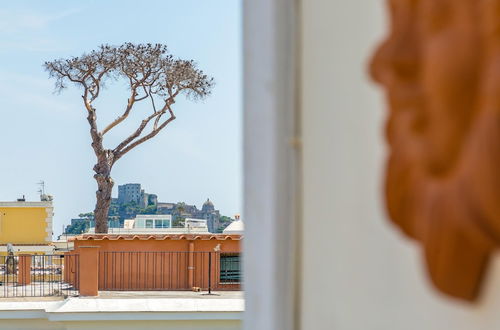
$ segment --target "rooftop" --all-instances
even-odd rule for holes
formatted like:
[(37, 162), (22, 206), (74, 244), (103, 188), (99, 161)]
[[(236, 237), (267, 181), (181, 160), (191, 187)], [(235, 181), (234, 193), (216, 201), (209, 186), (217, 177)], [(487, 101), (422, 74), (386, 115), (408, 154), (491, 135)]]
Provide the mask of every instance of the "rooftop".
[(80, 235), (73, 237), (69, 237), (68, 240), (117, 240), (121, 239), (126, 240), (168, 240), (166, 239), (175, 240), (197, 240), (195, 239), (204, 240), (239, 240), (243, 239), (243, 235), (239, 234), (229, 234), (195, 233), (190, 233), (174, 234), (170, 233), (164, 234), (131, 234), (123, 233), (117, 234), (110, 233), (106, 234), (86, 234)]
[(244, 230), (244, 224), (242, 220), (236, 220), (231, 223), (223, 230), (223, 234), (243, 234)]
[(52, 201), (11, 201), (7, 202), (0, 202), (0, 207), (53, 207), (53, 205)]

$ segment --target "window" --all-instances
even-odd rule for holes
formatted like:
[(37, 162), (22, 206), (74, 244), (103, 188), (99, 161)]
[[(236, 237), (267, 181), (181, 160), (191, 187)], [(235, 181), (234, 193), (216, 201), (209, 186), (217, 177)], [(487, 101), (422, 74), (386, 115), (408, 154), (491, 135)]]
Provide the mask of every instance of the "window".
[(153, 228), (153, 226), (154, 220), (150, 219), (147, 219), (146, 222), (146, 228)]
[(159, 220), (155, 220), (155, 228), (170, 228), (170, 220), (166, 220), (158, 219)]
[(220, 254), (220, 283), (240, 283), (241, 279), (241, 269), (240, 254)]

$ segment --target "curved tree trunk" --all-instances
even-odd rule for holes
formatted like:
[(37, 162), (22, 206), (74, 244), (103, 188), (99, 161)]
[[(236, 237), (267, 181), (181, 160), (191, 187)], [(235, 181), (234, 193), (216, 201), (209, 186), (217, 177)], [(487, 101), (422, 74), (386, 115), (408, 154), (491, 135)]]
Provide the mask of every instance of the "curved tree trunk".
[(108, 214), (110, 206), (112, 190), (114, 183), (111, 177), (98, 174), (94, 175), (98, 185), (98, 189), (96, 192), (96, 204), (94, 212), (95, 224), (95, 233), (108, 233)]
[(96, 204), (94, 212), (95, 226), (95, 233), (108, 233), (108, 214), (111, 202), (112, 189), (114, 185), (114, 182), (110, 176), (111, 168), (108, 158), (102, 155), (99, 162), (95, 165), (94, 170), (97, 174), (93, 175), (97, 182), (98, 188), (96, 192)]

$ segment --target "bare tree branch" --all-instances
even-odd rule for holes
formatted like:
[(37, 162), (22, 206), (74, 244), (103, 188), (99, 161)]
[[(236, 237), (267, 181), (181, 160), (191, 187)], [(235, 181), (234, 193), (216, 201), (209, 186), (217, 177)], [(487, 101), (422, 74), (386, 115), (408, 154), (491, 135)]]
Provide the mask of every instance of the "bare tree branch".
[(149, 94), (148, 94), (150, 98), (154, 114), (155, 113), (157, 112), (155, 102), (153, 97), (150, 91)]
[(130, 98), (128, 99), (127, 106), (124, 113), (116, 119), (105, 128), (103, 130), (101, 135), (105, 135), (111, 129), (119, 124), (127, 118), (131, 111), (135, 102), (136, 102), (135, 96), (136, 90), (132, 88), (132, 92)]
[(113, 151), (115, 154), (119, 154), (126, 146), (134, 141), (134, 139), (138, 138), (142, 133), (152, 119), (159, 117), (165, 113), (167, 109), (166, 104), (160, 111), (156, 112), (144, 119), (136, 130), (128, 137), (119, 144)]
[(152, 130), (150, 133), (137, 140), (122, 150), (117, 153), (116, 154), (115, 158), (118, 159), (122, 157), (125, 154), (134, 148), (150, 139), (157, 135), (158, 133), (176, 118), (172, 113), (171, 116), (163, 123), (157, 128)]

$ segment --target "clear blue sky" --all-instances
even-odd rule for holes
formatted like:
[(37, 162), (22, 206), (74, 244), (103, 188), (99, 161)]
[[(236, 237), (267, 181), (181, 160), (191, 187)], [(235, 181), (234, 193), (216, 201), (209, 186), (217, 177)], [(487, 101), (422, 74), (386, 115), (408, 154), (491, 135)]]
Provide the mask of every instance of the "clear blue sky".
[[(78, 89), (73, 86), (61, 94), (54, 94), (53, 82), (42, 68), (43, 61), (82, 54), (104, 43), (118, 45), (124, 42), (165, 43), (175, 56), (195, 60), (200, 68), (215, 78), (216, 85), (212, 96), (203, 102), (177, 102), (177, 120), (153, 139), (127, 154), (114, 166), (115, 196), (118, 183), (141, 183), (147, 192), (158, 194), (160, 201), (183, 201), (200, 206), (208, 196), (224, 215), (232, 215), (241, 211), (242, 158), (241, 141), (242, 96), (241, 71), (241, 2), (237, 0), (221, 0), (89, 1), (1, 1), (0, 11), (0, 201), (12, 201), (24, 194), (28, 200), (38, 200), (37, 182), (45, 179), (47, 192), (55, 196), (54, 233), (59, 234), (63, 225), (80, 212), (93, 211), (96, 188), (92, 168), (96, 158), (91, 150), (88, 125)], [(102, 124), (118, 115), (126, 101), (120, 84), (106, 89), (106, 96), (96, 107)], [(109, 136), (108, 147), (112, 146), (133, 127), (135, 118)]]

